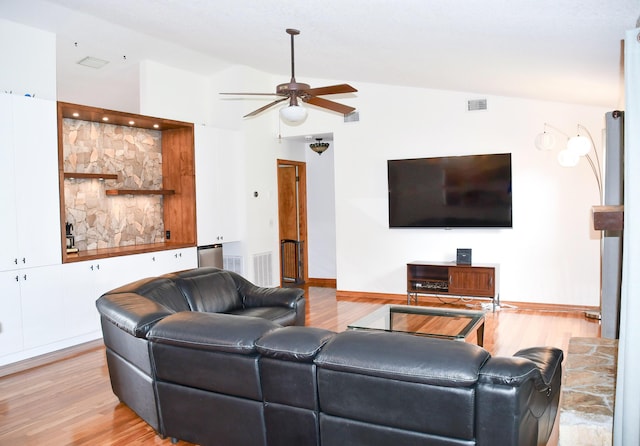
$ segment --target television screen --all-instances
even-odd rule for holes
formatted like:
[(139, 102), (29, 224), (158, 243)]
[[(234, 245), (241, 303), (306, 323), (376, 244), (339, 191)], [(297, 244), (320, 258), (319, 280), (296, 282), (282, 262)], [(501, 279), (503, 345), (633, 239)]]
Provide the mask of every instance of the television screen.
[(512, 227), (512, 199), (511, 154), (496, 154), (422, 158), (418, 159), (388, 160), (389, 227), (470, 228), (503, 228)]

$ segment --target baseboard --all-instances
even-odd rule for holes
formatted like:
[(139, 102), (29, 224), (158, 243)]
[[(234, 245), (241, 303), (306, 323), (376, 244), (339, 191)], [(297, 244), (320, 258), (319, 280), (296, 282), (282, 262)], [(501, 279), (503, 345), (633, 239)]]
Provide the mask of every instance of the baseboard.
[[(524, 310), (552, 311), (563, 312), (571, 312), (582, 313), (590, 311), (599, 311), (599, 307), (589, 306), (582, 306), (558, 304), (523, 302), (509, 302), (500, 300), (500, 305), (505, 308), (512, 308)], [(403, 294), (377, 293), (340, 290), (336, 290), (336, 297), (346, 299), (375, 299), (400, 301), (399, 303), (407, 304), (407, 295)], [(455, 303), (461, 297), (451, 295), (441, 296), (419, 295), (419, 302), (426, 305), (433, 304), (442, 304), (443, 301), (451, 303)], [(488, 299), (484, 298), (480, 300), (476, 302), (484, 302)], [(465, 304), (467, 299), (474, 300), (465, 296)]]
[(100, 338), (69, 347), (15, 362), (6, 365), (0, 366), (0, 378), (53, 363), (71, 358), (85, 353), (88, 351), (104, 347), (104, 343), (102, 338)]
[(332, 288), (336, 288), (337, 283), (336, 279), (320, 278), (309, 278), (306, 283), (306, 285), (311, 286), (321, 287)]

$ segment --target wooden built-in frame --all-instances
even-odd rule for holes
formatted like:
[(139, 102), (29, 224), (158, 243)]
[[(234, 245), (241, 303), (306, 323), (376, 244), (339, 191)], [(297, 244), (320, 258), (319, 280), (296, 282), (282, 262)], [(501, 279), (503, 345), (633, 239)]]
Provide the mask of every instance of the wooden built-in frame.
[[(61, 248), (63, 263), (156, 251), (196, 246), (195, 168), (194, 143), (194, 125), (190, 123), (146, 116), (63, 102), (58, 102), (58, 148), (60, 199), (60, 222)], [(107, 195), (142, 194), (163, 194), (164, 228), (172, 237), (163, 243), (158, 243), (82, 251), (75, 253), (66, 253), (66, 209), (64, 193), (64, 178), (89, 179), (118, 179), (117, 174), (97, 174), (64, 172), (63, 140), (63, 119), (75, 119), (104, 124), (118, 125), (155, 130), (162, 132), (163, 182), (163, 190), (127, 190), (108, 189)]]

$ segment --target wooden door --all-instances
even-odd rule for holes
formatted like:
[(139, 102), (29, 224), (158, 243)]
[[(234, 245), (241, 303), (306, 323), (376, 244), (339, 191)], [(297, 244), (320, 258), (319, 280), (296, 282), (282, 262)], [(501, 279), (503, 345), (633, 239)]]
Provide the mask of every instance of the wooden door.
[[(306, 282), (308, 278), (306, 241), (307, 233), (306, 188), (306, 164), (302, 162), (278, 160), (278, 202), (279, 224), (279, 240), (295, 240), (300, 246), (299, 253), (300, 257), (295, 257), (295, 262), (291, 264), (288, 260), (290, 256), (283, 257), (282, 250), (280, 254), (281, 277), (295, 277), (300, 276), (301, 280)], [(295, 270), (300, 269), (299, 273)]]

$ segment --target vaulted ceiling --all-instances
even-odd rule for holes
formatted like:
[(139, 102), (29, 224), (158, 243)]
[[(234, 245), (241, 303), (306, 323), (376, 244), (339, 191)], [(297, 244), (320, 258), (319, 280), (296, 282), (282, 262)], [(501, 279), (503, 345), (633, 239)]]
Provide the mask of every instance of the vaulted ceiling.
[[(148, 59), (205, 74), (213, 73), (230, 64), (244, 65), (282, 76), (285, 83), (289, 75), (289, 38), (284, 28), (296, 28), (302, 31), (296, 39), (296, 77), (300, 80), (310, 77), (343, 81), (351, 83), (368, 82), (521, 97), (614, 107), (621, 105), (623, 96), (623, 40), (625, 31), (636, 27), (640, 9), (638, 0), (280, 0), (22, 0), (0, 2), (0, 17), (55, 32), (58, 36), (58, 80), (71, 76), (104, 76), (110, 71)], [(110, 61), (105, 71), (80, 67), (75, 63), (87, 55)]]

